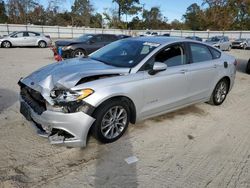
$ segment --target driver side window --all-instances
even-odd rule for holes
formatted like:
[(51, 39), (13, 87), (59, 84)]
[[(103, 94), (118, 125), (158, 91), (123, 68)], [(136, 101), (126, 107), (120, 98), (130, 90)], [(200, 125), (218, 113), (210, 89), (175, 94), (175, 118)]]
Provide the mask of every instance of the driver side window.
[(155, 62), (161, 62), (167, 64), (168, 67), (178, 66), (181, 65), (186, 64), (186, 56), (185, 49), (183, 45), (184, 44), (175, 44), (170, 46), (169, 46), (160, 51), (155, 57)]
[(186, 64), (186, 59), (187, 59), (185, 50), (184, 45), (185, 44), (176, 44), (168, 46), (167, 47), (163, 49), (159, 52), (152, 58), (150, 59), (144, 67), (143, 69), (146, 70), (151, 70), (155, 62), (159, 62), (164, 63), (169, 67), (172, 67)]

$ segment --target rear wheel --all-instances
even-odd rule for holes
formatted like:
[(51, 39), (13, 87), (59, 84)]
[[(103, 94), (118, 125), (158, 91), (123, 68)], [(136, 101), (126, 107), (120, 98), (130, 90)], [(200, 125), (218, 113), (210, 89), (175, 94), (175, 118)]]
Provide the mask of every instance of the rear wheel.
[(95, 123), (93, 124), (92, 131), (93, 134), (96, 139), (103, 143), (110, 143), (115, 141), (119, 139), (125, 132), (127, 128), (130, 121), (130, 113), (129, 108), (126, 103), (123, 102), (119, 100), (112, 100), (114, 101), (109, 101), (104, 103), (99, 107), (98, 108), (94, 114), (94, 116), (96, 119)]
[(248, 49), (247, 48), (247, 44), (244, 44), (243, 47), (244, 50)]
[(41, 48), (45, 48), (47, 45), (48, 44), (44, 41), (39, 41), (38, 46)]
[(72, 56), (75, 57), (82, 57), (86, 56), (86, 52), (82, 49), (76, 49), (75, 51), (74, 49)]
[(1, 46), (4, 48), (10, 48), (11, 47), (11, 43), (8, 41), (3, 41)]
[(229, 84), (227, 80), (226, 79), (222, 79), (222, 80), (218, 82), (211, 96), (209, 103), (213, 105), (221, 105), (224, 101), (225, 100), (228, 93), (229, 88)]

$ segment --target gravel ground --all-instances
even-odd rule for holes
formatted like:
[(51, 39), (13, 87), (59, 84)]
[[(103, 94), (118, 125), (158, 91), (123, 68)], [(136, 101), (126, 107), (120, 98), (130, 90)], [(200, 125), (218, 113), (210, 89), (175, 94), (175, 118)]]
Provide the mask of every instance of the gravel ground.
[[(250, 54), (250, 50), (232, 50), (231, 52), (239, 61), (235, 85), (224, 104), (218, 107), (205, 104), (198, 104), (161, 116), (144, 121), (130, 126), (127, 132), (121, 139), (114, 143), (106, 145), (101, 144), (91, 137), (85, 149), (60, 147), (50, 145), (47, 140), (36, 135), (28, 122), (19, 114), (18, 93), (19, 89), (17, 83), (19, 78), (28, 74), (40, 67), (53, 62), (51, 49), (25, 48), (14, 48), (12, 49), (0, 49), (0, 160), (0, 187), (135, 187), (231, 187), (250, 187), (250, 81), (250, 75), (243, 73)], [(129, 165), (123, 159), (135, 155), (140, 161)]]

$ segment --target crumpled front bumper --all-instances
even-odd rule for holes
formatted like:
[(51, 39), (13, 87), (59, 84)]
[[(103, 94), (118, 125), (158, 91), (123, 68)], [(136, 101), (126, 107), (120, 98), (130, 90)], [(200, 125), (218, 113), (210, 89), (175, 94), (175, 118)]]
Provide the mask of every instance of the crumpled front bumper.
[[(41, 115), (37, 114), (20, 96), (21, 107), (22, 109), (24, 105), (30, 116), (25, 118), (30, 121), (31, 121), (38, 131), (38, 133), (41, 133), (41, 128), (43, 132), (42, 136), (47, 136), (51, 144), (63, 144), (70, 147), (86, 147), (87, 137), (91, 126), (95, 120), (94, 118), (88, 115), (83, 112), (68, 113), (58, 112), (46, 110)], [(68, 138), (61, 135), (59, 135), (53, 130), (62, 131), (68, 133), (72, 136)], [(22, 113), (25, 117), (24, 113)]]

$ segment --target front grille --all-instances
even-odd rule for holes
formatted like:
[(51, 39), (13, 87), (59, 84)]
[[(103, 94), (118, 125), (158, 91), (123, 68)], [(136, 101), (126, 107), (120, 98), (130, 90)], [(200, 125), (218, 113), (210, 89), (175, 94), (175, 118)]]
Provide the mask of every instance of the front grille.
[(40, 115), (46, 110), (46, 102), (45, 100), (40, 93), (26, 86), (25, 86), (21, 88), (20, 94), (22, 98), (36, 113)]

